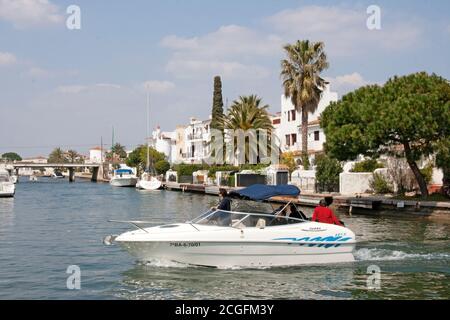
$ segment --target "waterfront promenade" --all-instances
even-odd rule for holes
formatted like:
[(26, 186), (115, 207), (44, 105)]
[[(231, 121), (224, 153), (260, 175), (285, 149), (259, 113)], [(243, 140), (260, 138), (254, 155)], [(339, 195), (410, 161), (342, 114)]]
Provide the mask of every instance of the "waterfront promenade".
[[(321, 199), (326, 198), (332, 199), (334, 208), (344, 212), (351, 214), (387, 215), (391, 216), (408, 215), (438, 219), (442, 219), (450, 221), (450, 202), (423, 201), (419, 200), (403, 200), (382, 196), (366, 195), (368, 196), (348, 196), (336, 194), (316, 193), (302, 193), (298, 198), (293, 201), (296, 204), (307, 207), (316, 207)], [(168, 190), (174, 191), (213, 195), (219, 195), (219, 188), (224, 188), (228, 191), (232, 191), (240, 188), (226, 187), (221, 187), (211, 185), (193, 184), (188, 184), (169, 182), (164, 182), (163, 187)], [(280, 197), (276, 197), (272, 199), (281, 203), (285, 203), (293, 200)]]

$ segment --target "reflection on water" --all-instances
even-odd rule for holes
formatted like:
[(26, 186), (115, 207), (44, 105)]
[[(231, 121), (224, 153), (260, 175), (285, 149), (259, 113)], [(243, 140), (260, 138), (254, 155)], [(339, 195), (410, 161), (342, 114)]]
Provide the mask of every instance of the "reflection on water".
[(2, 239), (2, 235), (5, 235), (6, 231), (11, 229), (13, 227), (14, 221), (14, 199), (12, 198), (0, 198), (0, 240)]
[(244, 299), (277, 299), (334, 298), (351, 298), (350, 293), (339, 290), (353, 281), (353, 266), (345, 266), (308, 267), (288, 268), (256, 269), (244, 269), (222, 270), (198, 267), (172, 267), (139, 264), (132, 269), (124, 273), (123, 288), (117, 295), (121, 298), (132, 299), (219, 299), (223, 298)]
[[(355, 254), (357, 262), (349, 264), (258, 269), (214, 269), (188, 266), (171, 262), (155, 261), (145, 264), (137, 263), (125, 252), (116, 246), (104, 246), (101, 240), (105, 235), (121, 233), (130, 229), (128, 225), (108, 223), (107, 220), (148, 220), (154, 225), (190, 220), (217, 203), (217, 197), (161, 191), (153, 192), (140, 192), (133, 189), (113, 188), (107, 184), (95, 184), (79, 181), (70, 185), (67, 181), (41, 179), (36, 183), (22, 181), (17, 186), (15, 199), (0, 199), (0, 298), (77, 299), (299, 299), (342, 299), (403, 298), (448, 299), (450, 295), (450, 260), (449, 243), (450, 225), (421, 218), (389, 218), (356, 216), (350, 217), (341, 215), (341, 219), (356, 233), (359, 241)], [(81, 266), (81, 291), (71, 291), (66, 288), (66, 267), (73, 264)], [(381, 291), (371, 291), (367, 289), (367, 269), (372, 264), (381, 268)], [(308, 216), (312, 209), (304, 208)]]

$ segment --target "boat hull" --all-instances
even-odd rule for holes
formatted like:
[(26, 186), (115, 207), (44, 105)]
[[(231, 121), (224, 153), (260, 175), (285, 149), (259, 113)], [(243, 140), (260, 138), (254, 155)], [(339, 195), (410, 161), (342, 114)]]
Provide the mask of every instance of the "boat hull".
[(129, 177), (123, 178), (112, 178), (110, 182), (111, 185), (115, 187), (135, 187), (137, 183), (137, 178)]
[[(318, 223), (306, 223), (298, 226), (272, 227), (265, 230), (254, 228), (243, 229), (212, 227), (184, 224), (173, 227), (169, 226), (166, 230), (158, 230), (158, 227), (125, 233), (114, 240), (140, 261), (167, 260), (187, 264), (222, 268), (243, 267), (267, 267), (342, 263), (354, 261), (353, 251), (355, 246), (354, 235), (350, 230), (341, 227), (333, 226), (339, 233), (324, 230), (320, 236), (317, 231), (305, 232), (300, 229), (308, 224), (314, 227)], [(336, 239), (346, 239), (345, 242), (333, 241), (332, 237)], [(336, 237), (337, 233), (344, 236)], [(278, 235), (283, 235), (282, 239)], [(179, 232), (175, 233), (178, 228)]]
[(12, 183), (8, 183), (6, 184), (0, 184), (0, 198), (10, 198), (15, 196), (15, 185)]
[[(331, 253), (326, 248), (313, 248), (296, 244), (251, 243), (188, 242), (181, 243), (180, 247), (174, 248), (175, 243), (169, 242), (150, 242), (148, 243), (127, 243), (122, 245), (129, 253), (141, 261), (164, 260), (193, 265), (223, 268), (242, 267), (264, 267), (287, 266), (342, 263), (351, 262), (355, 260), (352, 252), (355, 245), (348, 245), (336, 250)], [(194, 247), (183, 247), (190, 245)]]
[(157, 190), (161, 188), (162, 186), (162, 185), (161, 181), (160, 181), (155, 178), (154, 178), (150, 180), (139, 180), (136, 186), (138, 189), (145, 190)]

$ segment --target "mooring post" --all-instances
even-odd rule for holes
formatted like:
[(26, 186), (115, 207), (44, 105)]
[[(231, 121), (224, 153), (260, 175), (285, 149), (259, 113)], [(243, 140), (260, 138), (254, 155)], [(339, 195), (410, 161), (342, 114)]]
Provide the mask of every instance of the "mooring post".
[(75, 180), (75, 171), (73, 167), (70, 167), (69, 170), (69, 182), (74, 182)]

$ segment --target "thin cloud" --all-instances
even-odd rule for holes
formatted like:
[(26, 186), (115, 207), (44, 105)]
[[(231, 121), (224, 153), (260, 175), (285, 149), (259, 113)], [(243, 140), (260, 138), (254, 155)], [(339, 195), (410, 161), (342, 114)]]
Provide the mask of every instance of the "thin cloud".
[(20, 29), (32, 26), (49, 25), (61, 23), (64, 18), (58, 7), (47, 0), (0, 0), (0, 19), (12, 23), (14, 27)]
[(324, 78), (331, 84), (332, 91), (337, 91), (341, 96), (349, 92), (357, 89), (367, 85), (374, 84), (376, 83), (365, 79), (361, 74), (357, 72), (352, 72), (354, 73), (342, 75), (334, 77), (328, 77)]
[(16, 63), (17, 62), (17, 58), (12, 53), (6, 52), (0, 52), (0, 66), (8, 66)]
[(152, 80), (144, 82), (141, 86), (142, 90), (147, 90), (152, 93), (161, 94), (166, 93), (174, 89), (175, 88), (175, 84), (169, 81), (161, 81)]
[(77, 94), (89, 88), (87, 86), (79, 85), (69, 85), (67, 86), (60, 86), (56, 88), (56, 92), (66, 94)]
[(340, 56), (352, 56), (381, 50), (385, 51), (402, 50), (410, 48), (419, 43), (422, 33), (421, 23), (413, 17), (406, 19), (399, 17), (394, 17), (382, 11), (382, 30), (369, 30), (365, 24), (368, 16), (365, 10), (353, 8), (352, 9), (335, 6), (307, 6), (294, 9), (284, 10), (266, 19), (269, 25), (282, 34), (285, 41), (293, 41), (299, 39), (309, 39), (315, 41), (322, 41), (326, 44), (327, 50), (331, 55)]

